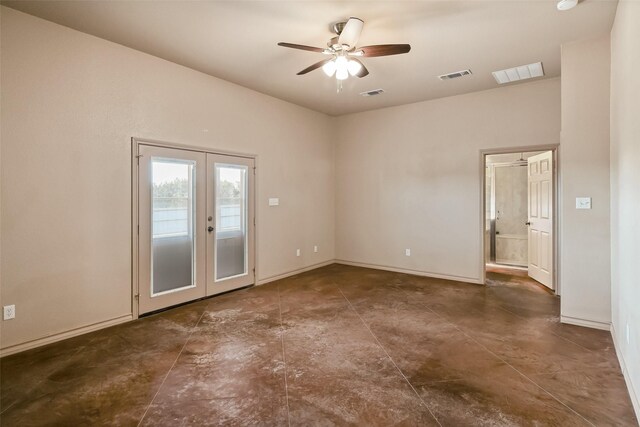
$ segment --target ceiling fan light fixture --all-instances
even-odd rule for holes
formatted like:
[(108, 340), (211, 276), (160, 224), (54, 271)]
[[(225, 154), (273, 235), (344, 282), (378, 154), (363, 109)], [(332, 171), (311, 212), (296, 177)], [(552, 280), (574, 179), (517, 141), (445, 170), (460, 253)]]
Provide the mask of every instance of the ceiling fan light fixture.
[(351, 60), (349, 60), (347, 65), (347, 69), (348, 71), (351, 76), (355, 76), (361, 71), (362, 67), (362, 66), (359, 62)]
[(347, 79), (349, 75), (348, 68), (348, 59), (344, 56), (339, 56), (335, 59), (336, 73), (336, 78), (339, 80), (343, 80)]
[(557, 4), (557, 8), (558, 10), (563, 11), (568, 10), (573, 8), (578, 4), (578, 0), (560, 0)]
[(304, 75), (321, 67), (328, 77), (335, 77), (338, 81), (338, 92), (342, 91), (342, 81), (348, 79), (350, 75), (355, 77), (362, 78), (369, 75), (368, 67), (355, 57), (378, 57), (402, 54), (408, 53), (412, 47), (408, 44), (394, 44), (370, 45), (356, 48), (364, 23), (360, 18), (351, 17), (346, 21), (339, 21), (333, 25), (333, 31), (339, 35), (330, 39), (325, 48), (282, 42), (277, 43), (279, 46), (324, 54), (330, 57), (315, 63), (300, 71), (296, 75)]
[(348, 60), (345, 56), (338, 56), (335, 60), (336, 65), (338, 69), (345, 69), (347, 68)]
[(333, 60), (323, 65), (322, 69), (327, 76), (331, 77), (335, 74), (336, 70), (336, 64)]

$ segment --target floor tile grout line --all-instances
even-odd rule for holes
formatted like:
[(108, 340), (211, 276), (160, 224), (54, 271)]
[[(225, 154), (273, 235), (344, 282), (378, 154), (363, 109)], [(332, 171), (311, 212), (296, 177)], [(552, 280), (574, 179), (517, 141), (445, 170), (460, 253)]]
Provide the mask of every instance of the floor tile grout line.
[(282, 354), (283, 358), (284, 370), (285, 395), (286, 399), (287, 413), (288, 426), (291, 426), (290, 417), (289, 399), (288, 392), (287, 367), (284, 337), (284, 328), (282, 314), (281, 298), (280, 293), (279, 282), (277, 286), (279, 313), (281, 333)]
[[(13, 407), (17, 404), (21, 402), (19, 401), (15, 401), (5, 408), (0, 408), (0, 416), (6, 412), (8, 410)], [(69, 356), (70, 358), (82, 352), (85, 348), (81, 347), (74, 350)], [(47, 378), (44, 378), (36, 382), (35, 386), (32, 388), (36, 389), (40, 387), (39, 386), (45, 382)]]
[[(457, 330), (463, 334), (496, 358), (504, 363), (521, 376), (530, 382), (550, 396), (559, 403), (581, 418), (591, 426), (595, 427), (595, 425), (581, 414), (572, 408), (546, 389), (530, 378), (497, 354), (488, 348), (454, 323), (425, 304), (420, 302), (419, 304), (453, 326)], [(411, 296), (406, 291), (402, 290), (407, 296)]]
[[(594, 353), (598, 353), (598, 351), (590, 349), (559, 334), (553, 331), (551, 327), (547, 327), (550, 333), (557, 337), (574, 344), (580, 347), (589, 352)], [(525, 319), (527, 318), (505, 307), (501, 304), (497, 302), (497, 307), (502, 310), (511, 314), (521, 319)]]
[(511, 364), (506, 360), (488, 348), (454, 323), (431, 308), (426, 305), (421, 303), (427, 309), (452, 325), (456, 329), (474, 342), (486, 351), (502, 362), (504, 363), (521, 376), (549, 395), (555, 400), (575, 414), (577, 415), (590, 425), (595, 427), (595, 425), (588, 420), (581, 414), (572, 408), (557, 397)]
[(175, 366), (181, 355), (186, 347), (197, 327), (200, 323), (206, 312), (208, 307), (208, 304), (204, 309), (198, 320), (191, 330), (180, 351), (169, 369), (163, 379), (161, 383), (153, 397), (144, 412), (137, 425), (139, 427), (141, 426), (143, 421), (152, 405), (159, 393), (167, 379), (169, 375)]
[[(587, 348), (582, 345), (571, 340), (554, 332), (551, 327), (546, 327), (545, 329), (547, 330), (553, 335), (566, 341), (576, 345), (585, 350), (591, 353), (596, 353), (597, 355), (598, 351)], [(526, 318), (506, 308), (499, 304), (498, 303), (497, 307), (502, 310), (515, 316), (521, 319), (527, 320), (526, 319)]]
[(354, 307), (351, 302), (342, 291), (339, 285), (334, 283), (344, 298), (347, 302), (349, 306), (358, 317), (368, 331), (374, 339), (379, 347), (381, 348), (390, 361), (413, 391), (420, 401), (429, 412), (438, 425), (442, 427), (442, 425), (431, 409), (422, 398), (414, 387), (396, 363), (392, 358), (384, 346), (380, 342), (377, 337)]
[[(12, 404), (5, 408), (0, 412), (0, 416), (6, 412), (8, 410), (17, 404), (19, 402), (15, 401), (17, 402), (13, 402)], [(44, 382), (44, 380), (41, 380), (41, 381), (37, 383), (36, 387), (33, 388), (35, 388)]]

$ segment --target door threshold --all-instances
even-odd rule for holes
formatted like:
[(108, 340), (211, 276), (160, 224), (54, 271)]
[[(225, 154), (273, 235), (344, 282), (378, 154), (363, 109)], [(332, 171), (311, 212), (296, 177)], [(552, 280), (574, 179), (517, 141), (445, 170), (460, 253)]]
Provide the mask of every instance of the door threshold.
[(213, 295), (207, 296), (193, 300), (174, 305), (156, 310), (142, 314), (137, 318), (142, 318), (150, 316), (171, 310), (177, 308), (191, 304), (218, 297), (231, 293), (242, 290), (246, 290), (255, 286), (255, 284), (251, 284), (246, 286), (234, 289)]

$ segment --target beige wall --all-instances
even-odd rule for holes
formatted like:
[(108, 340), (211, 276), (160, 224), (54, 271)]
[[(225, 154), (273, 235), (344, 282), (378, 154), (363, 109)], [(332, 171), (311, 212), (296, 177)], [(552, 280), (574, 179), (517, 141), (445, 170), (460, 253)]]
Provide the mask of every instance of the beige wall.
[[(562, 122), (560, 156), (562, 174), (560, 279), (562, 288), (561, 311), (563, 321), (608, 329), (611, 321), (610, 298), (609, 138), (609, 104), (610, 58), (609, 35), (597, 39), (562, 45)], [(575, 197), (592, 197), (592, 210), (575, 210)]]
[[(336, 156), (336, 255), (339, 260), (401, 269), (480, 282), (483, 265), (480, 236), (480, 149), (533, 146), (558, 143), (560, 131), (560, 79), (547, 79), (458, 96), (339, 117)], [(411, 257), (405, 256), (405, 248), (411, 248)]]
[[(130, 189), (130, 136), (259, 154), (258, 197), (259, 221), (258, 272), (262, 280), (334, 259), (480, 282), (482, 265), (480, 234), (480, 149), (561, 144), (561, 215), (562, 311), (568, 320), (577, 319), (598, 327), (610, 321), (609, 295), (608, 38), (563, 46), (562, 135), (560, 139), (561, 79), (548, 79), (459, 96), (350, 115), (334, 119), (121, 46), (2, 7), (1, 29), (2, 127), (1, 190), (2, 304), (16, 304), (17, 319), (2, 323), (2, 348), (111, 319), (121, 319), (131, 314)], [(627, 321), (632, 325), (632, 343), (624, 348), (638, 369), (638, 322), (629, 305), (638, 298), (630, 284), (638, 275), (636, 263), (622, 261), (637, 254), (638, 193), (626, 183), (639, 181), (633, 159), (638, 157), (637, 130), (637, 79), (632, 81), (637, 59), (637, 30), (632, 27), (638, 7), (622, 1), (613, 35), (614, 54), (612, 90), (612, 173), (614, 321), (621, 335)], [(594, 210), (575, 212), (575, 196), (592, 196)], [(267, 207), (267, 197), (281, 197), (280, 207)], [(295, 248), (302, 248), (302, 257), (295, 257)]]
[[(258, 195), (259, 225), (258, 266), (259, 280), (334, 259), (334, 199), (333, 154), (331, 118), (157, 58), (2, 7), (1, 31), (2, 123), (2, 263), (2, 304), (16, 304), (17, 319), (2, 322), (2, 348), (131, 314), (131, 136), (149, 138), (258, 155)], [(280, 207), (268, 208), (267, 197), (280, 197)], [(295, 248), (302, 248), (302, 257), (295, 257)], [(320, 252), (312, 252), (317, 243)]]
[[(640, 64), (640, 2), (623, 0), (619, 2), (611, 37), (611, 172), (612, 307), (613, 334), (636, 413), (640, 414), (640, 403), (638, 399), (640, 390), (640, 313), (638, 309), (640, 301), (640, 80), (638, 73)], [(629, 341), (627, 341), (627, 324), (629, 328)]]

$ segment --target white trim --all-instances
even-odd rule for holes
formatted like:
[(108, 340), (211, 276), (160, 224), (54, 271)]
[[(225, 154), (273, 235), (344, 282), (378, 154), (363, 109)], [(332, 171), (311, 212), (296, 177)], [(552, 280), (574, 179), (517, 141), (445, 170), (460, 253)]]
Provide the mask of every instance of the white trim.
[(375, 264), (373, 264), (358, 262), (336, 259), (334, 263), (353, 266), (376, 269), (420, 276), (463, 282), (482, 285), (484, 283), (481, 279), (462, 276), (449, 275), (418, 270), (407, 269)]
[(609, 331), (611, 327), (611, 323), (585, 319), (568, 316), (561, 315), (560, 319), (561, 323), (569, 324), (574, 325), (597, 329)]
[(257, 280), (256, 285), (261, 285), (292, 276), (315, 269), (320, 268), (338, 262), (332, 259), (319, 263), (315, 264), (299, 269), (273, 276), (263, 279)]
[(485, 252), (486, 222), (486, 203), (485, 198), (486, 194), (486, 173), (485, 168), (487, 155), (543, 151), (552, 151), (553, 155), (554, 201), (553, 231), (554, 233), (554, 267), (553, 290), (557, 296), (561, 296), (561, 265), (560, 261), (561, 235), (561, 194), (562, 190), (561, 185), (560, 148), (560, 143), (547, 144), (518, 147), (504, 147), (479, 150), (480, 156), (479, 168), (480, 178), (479, 204), (480, 208), (480, 243), (481, 253), (480, 258), (479, 273), (481, 280), (481, 284), (484, 284), (486, 279), (486, 266), (488, 263)]
[(615, 351), (617, 356), (622, 373), (628, 390), (629, 396), (633, 406), (636, 416), (636, 418), (640, 419), (640, 400), (638, 399), (638, 395), (635, 391), (631, 378), (628, 372), (622, 351), (620, 349), (616, 339), (616, 335), (615, 328), (612, 322), (610, 329)]
[(125, 315), (88, 325), (76, 328), (63, 332), (50, 335), (0, 349), (0, 357), (6, 356), (45, 345), (91, 332), (113, 326), (133, 320), (132, 314)]
[(131, 141), (131, 241), (131, 307), (133, 320), (139, 318), (139, 296), (140, 292), (139, 273), (139, 197), (138, 193), (139, 181), (139, 146), (143, 145), (163, 148), (176, 149), (201, 153), (244, 158), (253, 160), (254, 184), (253, 197), (254, 207), (253, 218), (247, 218), (248, 222), (254, 221), (253, 232), (253, 252), (254, 260), (252, 270), (253, 278), (254, 283), (258, 285), (257, 278), (259, 273), (258, 268), (258, 253), (259, 229), (257, 225), (259, 221), (258, 216), (259, 205), (257, 201), (259, 180), (257, 175), (259, 158), (258, 154), (243, 153), (191, 145), (132, 136)]
[[(42, 346), (106, 328), (137, 319), (133, 314), (128, 314), (122, 316), (76, 328), (66, 331), (50, 335), (0, 349), (0, 357), (6, 356)], [(257, 281), (257, 285), (261, 285), (270, 282), (305, 272), (311, 270), (333, 264), (336, 262), (332, 259), (327, 261), (316, 264), (268, 278)], [(210, 296), (215, 298), (215, 295)]]

